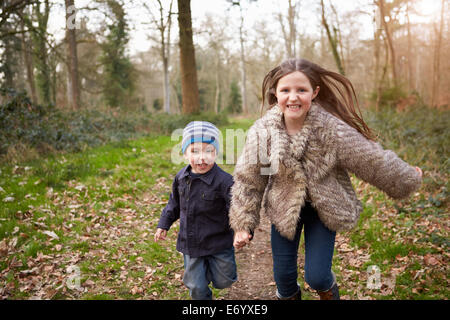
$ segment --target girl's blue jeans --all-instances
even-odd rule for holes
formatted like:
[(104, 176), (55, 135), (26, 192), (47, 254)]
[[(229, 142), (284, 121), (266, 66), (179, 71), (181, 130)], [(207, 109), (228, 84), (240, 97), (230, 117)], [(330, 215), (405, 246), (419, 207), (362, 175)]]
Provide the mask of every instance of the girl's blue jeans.
[(272, 224), (271, 233), (271, 240), (273, 260), (273, 268), (274, 276), (277, 287), (277, 296), (280, 298), (288, 298), (296, 294), (299, 289), (297, 282), (298, 273), (297, 268), (298, 247), (302, 230), (304, 227), (305, 249), (305, 280), (312, 289), (319, 291), (327, 291), (334, 285), (334, 277), (331, 270), (336, 233), (326, 228), (319, 218), (316, 211), (308, 201), (306, 205), (301, 209), (300, 220), (297, 227), (295, 238), (291, 241), (280, 234)]
[(184, 283), (189, 290), (191, 298), (194, 300), (212, 300), (212, 292), (208, 285), (212, 282), (213, 286), (218, 289), (223, 289), (231, 286), (237, 279), (237, 275), (235, 259), (234, 248), (232, 247), (216, 254), (194, 258), (184, 254), (184, 264), (185, 270), (183, 280)]

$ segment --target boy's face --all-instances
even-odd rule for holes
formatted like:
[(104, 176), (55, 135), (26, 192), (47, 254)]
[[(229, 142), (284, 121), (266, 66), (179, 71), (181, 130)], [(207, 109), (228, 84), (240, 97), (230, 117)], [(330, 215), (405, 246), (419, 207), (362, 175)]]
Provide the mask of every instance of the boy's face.
[(211, 144), (200, 142), (196, 142), (189, 145), (186, 150), (184, 156), (191, 166), (192, 172), (198, 174), (202, 174), (206, 173), (211, 170), (214, 165), (216, 157), (216, 151), (215, 147)]

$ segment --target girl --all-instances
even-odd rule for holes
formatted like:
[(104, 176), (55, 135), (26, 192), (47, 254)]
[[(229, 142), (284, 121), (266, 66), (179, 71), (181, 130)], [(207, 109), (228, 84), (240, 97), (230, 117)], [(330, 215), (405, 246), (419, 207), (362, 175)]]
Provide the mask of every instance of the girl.
[(264, 79), (262, 87), (262, 108), (267, 97), (269, 105), (269, 111), (250, 128), (244, 149), (235, 167), (230, 214), (230, 224), (235, 233), (234, 246), (239, 250), (251, 240), (251, 234), (259, 223), (260, 209), (267, 214), (272, 224), (271, 237), (274, 276), (277, 287), (277, 297), (281, 299), (301, 299), (301, 292), (297, 282), (297, 254), (301, 231), (305, 228), (305, 281), (318, 292), (321, 299), (340, 299), (335, 277), (331, 270), (336, 232), (350, 229), (356, 225), (362, 206), (357, 198), (347, 172), (352, 172), (359, 178), (379, 188), (394, 198), (404, 198), (420, 187), (422, 174), (421, 170), (410, 166), (395, 155), (392, 151), (384, 150), (374, 140), (374, 135), (362, 119), (354, 89), (350, 81), (342, 75), (327, 70), (305, 59), (290, 59), (270, 71)]

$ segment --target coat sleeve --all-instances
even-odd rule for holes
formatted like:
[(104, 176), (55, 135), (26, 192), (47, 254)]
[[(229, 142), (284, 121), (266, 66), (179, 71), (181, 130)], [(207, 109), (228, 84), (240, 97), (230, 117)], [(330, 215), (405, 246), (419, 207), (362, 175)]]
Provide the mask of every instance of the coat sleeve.
[(253, 125), (248, 132), (246, 141), (242, 153), (239, 158), (235, 167), (234, 176), (234, 184), (231, 190), (231, 203), (229, 216), (230, 220), (230, 226), (235, 232), (240, 231), (245, 231), (252, 233), (259, 223), (261, 204), (268, 179), (264, 172), (261, 162), (260, 155), (267, 155), (267, 141), (260, 143), (261, 136), (267, 137), (267, 135), (260, 135), (257, 126)]
[(359, 178), (371, 184), (385, 192), (390, 196), (397, 199), (405, 198), (420, 187), (421, 183), (421, 176), (414, 168), (402, 160), (391, 150), (384, 150), (379, 143), (374, 142), (367, 139), (354, 128), (339, 120), (335, 125), (336, 133), (336, 149), (338, 162), (340, 166), (353, 173)]
[(171, 226), (174, 222), (180, 218), (180, 202), (178, 190), (178, 185), (177, 178), (175, 178), (172, 184), (172, 191), (170, 195), (168, 203), (164, 209), (162, 213), (157, 227), (162, 229), (169, 230)]

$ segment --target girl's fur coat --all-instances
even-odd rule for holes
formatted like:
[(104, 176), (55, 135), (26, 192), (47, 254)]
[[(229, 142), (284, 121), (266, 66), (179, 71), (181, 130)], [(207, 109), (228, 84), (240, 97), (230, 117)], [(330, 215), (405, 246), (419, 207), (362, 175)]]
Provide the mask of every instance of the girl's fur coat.
[(367, 139), (356, 130), (325, 110), (317, 104), (313, 103), (308, 113), (302, 128), (296, 135), (289, 136), (284, 126), (283, 115), (279, 106), (274, 106), (250, 128), (244, 149), (236, 164), (230, 211), (230, 224), (234, 231), (253, 231), (259, 223), (260, 211), (265, 212), (280, 233), (288, 239), (293, 239), (300, 215), (300, 211), (306, 201), (310, 201), (318, 213), (319, 217), (326, 227), (333, 231), (341, 231), (351, 229), (357, 223), (362, 206), (356, 195), (347, 172), (352, 172), (358, 177), (384, 191), (393, 198), (404, 198), (420, 187), (421, 177), (415, 169), (403, 161), (393, 151), (385, 150), (378, 144)]

